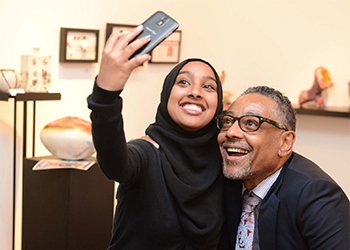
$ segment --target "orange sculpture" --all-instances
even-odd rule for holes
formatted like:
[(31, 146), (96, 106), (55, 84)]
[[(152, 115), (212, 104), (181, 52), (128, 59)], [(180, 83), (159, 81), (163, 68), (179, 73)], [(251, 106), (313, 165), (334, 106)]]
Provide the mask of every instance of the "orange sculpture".
[(318, 109), (323, 109), (324, 107), (324, 100), (322, 96), (322, 91), (334, 86), (333, 80), (332, 77), (329, 72), (326, 68), (321, 66), (321, 67), (316, 68), (315, 72), (314, 73), (314, 81), (312, 87), (308, 90), (302, 91), (299, 96), (299, 104), (301, 105), (307, 102), (314, 101), (315, 101), (316, 105)]

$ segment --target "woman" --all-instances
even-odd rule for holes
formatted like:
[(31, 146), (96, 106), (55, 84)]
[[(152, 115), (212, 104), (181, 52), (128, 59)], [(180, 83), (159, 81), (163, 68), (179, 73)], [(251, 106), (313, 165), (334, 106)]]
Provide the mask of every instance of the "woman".
[(164, 82), (155, 122), (147, 128), (146, 133), (160, 145), (159, 150), (147, 141), (140, 139), (126, 143), (123, 129), (122, 110), (122, 100), (119, 96), (132, 70), (149, 59), (149, 55), (145, 55), (129, 60), (130, 56), (149, 40), (144, 38), (128, 43), (141, 32), (140, 26), (127, 34), (112, 34), (107, 42), (104, 50), (99, 74), (96, 80), (93, 92), (88, 98), (89, 107), (92, 111), (91, 116), (93, 137), (99, 165), (107, 177), (118, 182), (117, 202), (112, 237), (109, 249), (150, 249), (154, 250), (177, 249), (216, 249), (223, 220), (222, 205), (221, 159), (216, 139), (218, 132), (215, 125), (215, 116), (222, 113), (222, 89), (218, 75), (210, 64), (200, 59), (189, 59), (180, 63), (169, 73)]

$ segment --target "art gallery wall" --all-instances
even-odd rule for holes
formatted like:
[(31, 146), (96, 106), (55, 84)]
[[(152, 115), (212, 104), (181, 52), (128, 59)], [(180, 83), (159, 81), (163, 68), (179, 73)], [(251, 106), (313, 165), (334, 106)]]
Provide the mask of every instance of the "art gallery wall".
[[(314, 69), (319, 66), (326, 66), (334, 77), (335, 86), (329, 91), (327, 105), (345, 107), (349, 106), (348, 88), (347, 83), (350, 79), (350, 24), (349, 20), (350, 8), (349, 0), (214, 0), (155, 0), (151, 1), (137, 0), (102, 0), (98, 1), (74, 0), (51, 1), (35, 0), (31, 1), (19, 0), (15, 1), (3, 0), (0, 16), (1, 43), (0, 52), (0, 69), (13, 69), (20, 71), (20, 55), (31, 54), (33, 47), (39, 47), (42, 55), (52, 55), (52, 88), (62, 91), (62, 101), (37, 102), (36, 156), (49, 154), (39, 140), (40, 131), (48, 122), (66, 116), (77, 116), (88, 120), (90, 111), (87, 109), (86, 98), (91, 91), (94, 78), (98, 72), (99, 63), (58, 63), (60, 27), (95, 29), (100, 29), (100, 53), (104, 44), (106, 23), (138, 24), (155, 11), (160, 9), (168, 13), (179, 21), (182, 35), (181, 59), (192, 57), (201, 57), (211, 62), (219, 72), (224, 69), (227, 75), (224, 89), (233, 92), (235, 97), (249, 86), (263, 84), (275, 87), (288, 95), (293, 103), (297, 103), (299, 92), (311, 87)], [(349, 196), (350, 192), (350, 128), (349, 119), (326, 117), (298, 115), (296, 151), (308, 157), (318, 164), (338, 182)], [(153, 122), (163, 78), (174, 65), (145, 64), (134, 71), (123, 93), (126, 135), (128, 139), (137, 138), (142, 135), (147, 125)], [(0, 249), (11, 249), (12, 239), (13, 141), (13, 99), (6, 102), (0, 102), (0, 201)], [(18, 144), (17, 167), (16, 249), (20, 249), (21, 201), (21, 172), (22, 104), (18, 103)]]

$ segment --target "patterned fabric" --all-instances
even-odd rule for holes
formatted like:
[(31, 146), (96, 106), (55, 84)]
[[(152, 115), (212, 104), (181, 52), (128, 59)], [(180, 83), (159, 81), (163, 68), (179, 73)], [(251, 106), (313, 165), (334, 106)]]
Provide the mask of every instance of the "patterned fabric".
[(258, 197), (252, 192), (248, 190), (245, 190), (243, 196), (243, 202), (241, 220), (238, 230), (236, 242), (236, 250), (252, 250), (254, 235), (254, 214), (253, 212), (256, 206), (260, 203), (261, 199)]
[[(264, 199), (268, 192), (279, 176), (281, 171), (283, 167), (281, 168), (258, 184), (252, 191), (257, 196), (262, 199)], [(243, 188), (242, 191), (246, 190), (245, 186), (242, 183)]]

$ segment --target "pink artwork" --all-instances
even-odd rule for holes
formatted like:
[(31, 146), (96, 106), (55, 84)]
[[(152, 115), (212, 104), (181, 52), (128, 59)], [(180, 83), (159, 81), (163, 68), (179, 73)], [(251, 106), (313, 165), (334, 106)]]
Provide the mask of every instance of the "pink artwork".
[(312, 87), (309, 89), (301, 92), (299, 96), (299, 104), (301, 105), (307, 102), (313, 101), (315, 102), (318, 109), (323, 109), (324, 107), (324, 100), (321, 92), (335, 85), (332, 78), (328, 70), (324, 67), (317, 67), (314, 73), (314, 81)]
[[(350, 80), (348, 83), (348, 93), (350, 99)], [(350, 110), (350, 105), (349, 107), (349, 112)]]
[(229, 106), (230, 106), (232, 102), (232, 98), (234, 94), (229, 91), (225, 90), (224, 88), (224, 84), (226, 76), (226, 72), (223, 70), (220, 75), (220, 79), (223, 89), (223, 100), (224, 110), (227, 110)]

